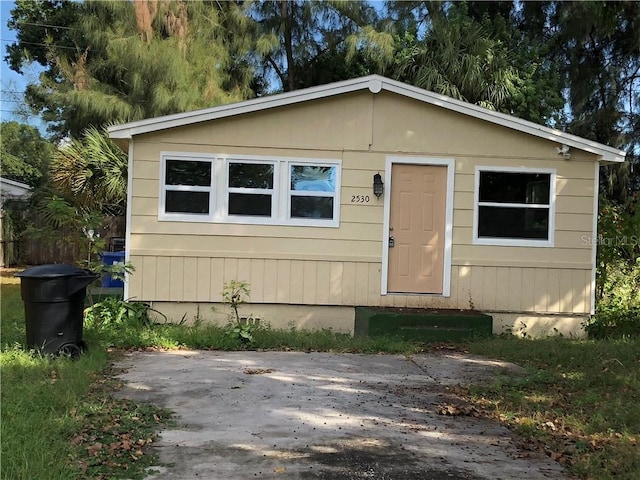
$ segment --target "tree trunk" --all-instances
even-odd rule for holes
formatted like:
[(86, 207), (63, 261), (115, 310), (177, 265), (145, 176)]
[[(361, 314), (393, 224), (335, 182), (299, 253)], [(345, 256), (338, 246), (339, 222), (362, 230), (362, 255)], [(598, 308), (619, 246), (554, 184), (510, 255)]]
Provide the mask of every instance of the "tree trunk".
[(287, 65), (287, 83), (282, 85), (285, 91), (291, 91), (295, 90), (295, 68), (294, 64), (292, 40), (291, 17), (289, 14), (288, 0), (281, 0), (281, 14), (284, 27), (284, 37)]

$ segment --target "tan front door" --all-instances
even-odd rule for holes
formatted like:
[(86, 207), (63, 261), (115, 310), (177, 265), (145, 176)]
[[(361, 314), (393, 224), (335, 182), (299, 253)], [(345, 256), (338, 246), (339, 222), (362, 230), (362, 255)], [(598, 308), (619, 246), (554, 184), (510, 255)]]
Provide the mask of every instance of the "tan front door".
[(388, 293), (428, 293), (437, 294), (443, 291), (446, 195), (447, 191), (447, 166), (393, 164), (391, 176), (391, 193), (389, 227), (388, 282), (387, 289)]

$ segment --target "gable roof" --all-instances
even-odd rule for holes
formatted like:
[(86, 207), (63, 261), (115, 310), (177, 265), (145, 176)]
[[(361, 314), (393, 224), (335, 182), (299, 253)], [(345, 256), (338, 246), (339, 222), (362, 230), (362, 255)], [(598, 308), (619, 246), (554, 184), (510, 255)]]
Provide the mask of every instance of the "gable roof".
[(429, 104), (450, 110), (498, 125), (595, 154), (604, 162), (623, 162), (626, 154), (624, 151), (554, 129), (498, 112), (487, 109), (384, 77), (377, 75), (371, 75), (354, 79), (298, 90), (205, 109), (142, 120), (109, 127), (108, 132), (112, 139), (130, 139), (137, 135), (224, 118), (320, 99), (357, 91), (368, 90), (374, 94), (384, 91), (391, 92)]

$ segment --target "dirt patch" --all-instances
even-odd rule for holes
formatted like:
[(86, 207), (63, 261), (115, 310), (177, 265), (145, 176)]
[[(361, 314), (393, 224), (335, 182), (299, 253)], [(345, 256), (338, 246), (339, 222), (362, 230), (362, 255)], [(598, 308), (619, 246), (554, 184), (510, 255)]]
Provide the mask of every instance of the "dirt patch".
[(404, 447), (374, 446), (368, 446), (358, 447), (336, 444), (330, 446), (324, 451), (316, 451), (311, 453), (308, 460), (320, 466), (315, 468), (311, 468), (299, 477), (302, 479), (345, 480), (365, 479), (394, 480), (440, 480), (444, 479), (453, 480), (481, 480), (482, 478), (469, 473), (453, 468), (443, 459), (430, 466), (424, 465), (417, 453), (408, 451)]
[(27, 267), (16, 268), (0, 267), (0, 278), (2, 284), (20, 284), (20, 279), (14, 275), (22, 271)]

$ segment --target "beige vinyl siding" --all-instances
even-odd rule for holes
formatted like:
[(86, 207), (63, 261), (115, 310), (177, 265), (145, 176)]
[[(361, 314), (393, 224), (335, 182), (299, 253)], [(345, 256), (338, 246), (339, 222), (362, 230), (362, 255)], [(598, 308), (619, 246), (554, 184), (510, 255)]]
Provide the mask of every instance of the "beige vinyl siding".
[[(361, 92), (284, 108), (143, 135), (135, 137), (129, 250), (137, 270), (131, 277), (128, 295), (144, 301), (220, 302), (224, 282), (234, 279), (250, 282), (252, 303), (268, 303), (335, 305), (376, 305), (405, 307), (474, 308), (486, 310), (584, 314), (590, 312), (591, 247), (594, 183), (593, 155), (571, 149), (572, 160), (563, 160), (554, 153), (557, 144), (387, 93), (377, 95)], [(215, 155), (249, 155), (342, 160), (340, 228), (158, 221), (160, 154), (173, 151)], [(386, 157), (404, 155), (455, 159), (455, 177), (451, 285), (451, 297), (380, 295), (381, 281), (384, 201), (372, 195), (373, 174), (384, 173)], [(556, 169), (555, 247), (549, 248), (484, 246), (472, 244), (475, 177), (475, 166), (499, 166)], [(351, 204), (352, 195), (369, 195), (369, 204)]]
[[(231, 147), (216, 143), (186, 145), (182, 143), (162, 141), (156, 136), (152, 138), (144, 138), (136, 142), (136, 149), (135, 153), (136, 159), (140, 158), (145, 163), (158, 165), (160, 152), (174, 152), (216, 155), (242, 155), (307, 158), (322, 158), (331, 159), (340, 158), (342, 151), (335, 149), (326, 149), (318, 150), (301, 148), (297, 149), (276, 148), (267, 146), (262, 148), (239, 146)], [(159, 180), (159, 168), (151, 177), (151, 168), (146, 168), (149, 177), (140, 177)]]
[[(584, 232), (568, 231), (560, 230), (556, 229), (555, 250), (592, 250), (587, 241), (583, 241)], [(453, 245), (471, 245), (472, 231), (472, 227), (458, 227), (454, 226), (453, 241)], [(554, 254), (547, 252), (541, 253), (537, 247), (512, 247), (517, 248), (517, 252), (521, 255), (529, 253), (535, 258), (552, 258)], [(494, 252), (497, 250), (487, 249), (485, 250), (481, 248), (483, 246), (474, 246), (476, 252)], [(498, 247), (504, 251), (508, 251), (502, 247)]]
[(214, 144), (226, 147), (242, 146), (248, 148), (254, 147), (263, 152), (265, 147), (291, 149), (338, 150), (345, 148), (367, 150), (372, 142), (372, 105), (369, 94), (362, 92), (312, 101), (303, 104), (279, 108), (265, 112), (252, 113), (219, 121), (175, 128), (144, 136), (146, 141), (177, 145), (182, 151)]
[[(456, 112), (431, 105), (425, 105), (412, 99), (387, 92), (372, 96), (374, 120), (371, 150), (378, 151), (403, 152), (414, 154), (428, 152), (436, 156), (467, 156), (494, 158), (498, 157), (531, 159), (552, 156), (561, 160), (555, 153), (555, 147), (562, 143), (559, 135), (558, 145), (538, 137), (533, 137), (511, 129), (463, 115)], [(572, 161), (593, 159), (590, 154), (571, 149)]]
[[(133, 176), (137, 179), (141, 179), (158, 180), (159, 176), (158, 159), (143, 160), (142, 157), (137, 157), (134, 165), (133, 172)], [(140, 145), (144, 145), (141, 143), (136, 145), (136, 157), (139, 153), (138, 151)]]
[(157, 254), (173, 256), (177, 255), (190, 256), (215, 256), (231, 258), (273, 258), (354, 259), (364, 261), (369, 261), (380, 258), (380, 241), (340, 240), (306, 238), (213, 236), (204, 236), (188, 234), (180, 235), (173, 234), (159, 235), (132, 235), (130, 247), (132, 254)]
[[(370, 223), (353, 223), (343, 219), (344, 225), (337, 229), (329, 228), (320, 228), (293, 226), (259, 225), (251, 225), (249, 229), (245, 224), (212, 224), (201, 222), (190, 223), (181, 221), (181, 229), (175, 229), (175, 222), (167, 221), (157, 221), (157, 217), (149, 216), (139, 216), (136, 220), (136, 224), (131, 229), (132, 233), (145, 234), (151, 233), (159, 235), (179, 235), (202, 236), (208, 235), (242, 237), (280, 237), (291, 238), (300, 237), (313, 239), (375, 241), (379, 241), (381, 237), (381, 225)], [(299, 229), (307, 230), (299, 233)]]

